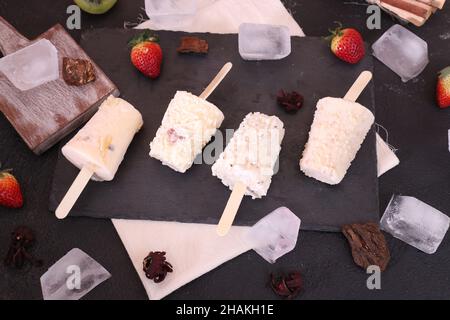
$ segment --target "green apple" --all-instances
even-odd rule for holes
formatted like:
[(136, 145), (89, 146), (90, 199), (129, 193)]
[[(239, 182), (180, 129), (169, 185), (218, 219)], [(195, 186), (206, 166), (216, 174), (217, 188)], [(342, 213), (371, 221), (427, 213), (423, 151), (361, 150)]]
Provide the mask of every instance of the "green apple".
[(102, 14), (106, 12), (112, 8), (118, 0), (74, 0), (75, 3), (84, 11), (91, 14)]

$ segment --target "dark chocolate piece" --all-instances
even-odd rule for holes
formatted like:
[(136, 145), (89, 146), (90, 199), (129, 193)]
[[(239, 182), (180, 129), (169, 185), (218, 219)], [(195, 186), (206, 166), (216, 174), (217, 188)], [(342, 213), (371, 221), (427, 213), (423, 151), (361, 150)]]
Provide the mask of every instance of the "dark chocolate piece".
[(182, 37), (181, 40), (180, 45), (177, 49), (177, 52), (182, 53), (195, 53), (204, 54), (208, 53), (208, 48), (209, 48), (208, 44), (206, 40), (203, 40), (197, 37)]
[(65, 81), (68, 85), (81, 86), (91, 82), (95, 81), (96, 79), (95, 71), (93, 65), (89, 61), (81, 59), (75, 59), (64, 57), (63, 60), (63, 77)]
[(390, 259), (390, 254), (383, 234), (380, 230), (378, 225), (375, 223), (369, 222), (371, 223), (359, 224), (354, 224), (344, 225), (342, 228), (342, 232), (347, 239), (351, 247), (352, 255), (354, 260), (357, 265), (365, 269), (371, 265), (375, 265), (379, 266), (381, 271), (385, 270)]

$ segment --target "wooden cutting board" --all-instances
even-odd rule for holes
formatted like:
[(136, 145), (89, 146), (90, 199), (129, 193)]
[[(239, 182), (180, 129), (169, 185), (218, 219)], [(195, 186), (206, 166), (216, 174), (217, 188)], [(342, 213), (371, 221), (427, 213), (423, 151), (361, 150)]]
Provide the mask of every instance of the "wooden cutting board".
[(89, 59), (94, 66), (97, 77), (96, 81), (80, 87), (69, 86), (65, 83), (60, 73), (60, 78), (27, 91), (21, 91), (14, 86), (5, 75), (0, 72), (0, 110), (6, 117), (31, 150), (37, 154), (41, 154), (52, 146), (91, 117), (103, 100), (111, 94), (119, 95), (118, 89), (72, 38), (60, 24), (56, 25), (32, 41), (28, 40), (0, 16), (0, 51), (6, 56), (36, 41), (44, 38), (49, 40), (57, 48), (60, 68), (61, 73), (62, 57)]

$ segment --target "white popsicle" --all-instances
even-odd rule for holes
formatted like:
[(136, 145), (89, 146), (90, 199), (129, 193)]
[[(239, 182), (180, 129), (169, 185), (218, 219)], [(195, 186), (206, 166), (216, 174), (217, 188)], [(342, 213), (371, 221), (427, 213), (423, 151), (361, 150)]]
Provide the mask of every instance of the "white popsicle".
[(224, 185), (228, 186), (232, 191), (231, 195), (218, 226), (217, 233), (222, 236), (226, 234), (231, 226), (244, 195), (251, 196), (253, 199), (262, 197), (266, 195), (269, 188), (278, 156), (281, 149), (281, 144), (285, 132), (283, 123), (277, 116), (270, 116), (256, 112), (248, 114), (244, 119), (230, 141), (222, 154), (212, 167), (212, 173), (220, 179)]
[(370, 72), (364, 71), (360, 76), (344, 98), (345, 99), (327, 97), (319, 100), (309, 135), (309, 138), (300, 161), (300, 169), (308, 176), (331, 185), (339, 184), (345, 176), (349, 167), (354, 159), (374, 121), (374, 115), (366, 108), (360, 104), (355, 102), (373, 76)]
[(223, 79), (232, 67), (232, 63), (227, 63), (201, 95), (198, 97), (188, 92), (182, 91), (178, 91), (170, 102), (161, 124), (154, 139), (150, 144), (150, 156), (161, 161), (163, 165), (167, 165), (174, 170), (183, 173), (187, 171), (192, 165), (196, 157), (211, 139), (224, 120), (224, 116), (221, 110), (211, 103), (205, 100)]
[(89, 121), (62, 149), (63, 155), (73, 164), (81, 170), (79, 175), (56, 210), (56, 216), (61, 219), (65, 217), (71, 209), (87, 183), (91, 179), (99, 181), (109, 181), (113, 179), (135, 134), (139, 131), (143, 124), (143, 120), (139, 111), (134, 108), (131, 104), (122, 99), (111, 96), (100, 106), (98, 111)]

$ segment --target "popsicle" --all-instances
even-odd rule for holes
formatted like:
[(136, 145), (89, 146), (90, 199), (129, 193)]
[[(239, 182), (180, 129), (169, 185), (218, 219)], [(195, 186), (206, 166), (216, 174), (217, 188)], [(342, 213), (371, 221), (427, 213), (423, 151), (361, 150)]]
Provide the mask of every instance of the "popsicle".
[(214, 105), (206, 100), (208, 97), (223, 79), (232, 67), (232, 63), (227, 63), (201, 95), (198, 97), (188, 92), (182, 91), (177, 91), (174, 97), (169, 104), (162, 121), (161, 125), (157, 131), (156, 135), (150, 144), (150, 156), (161, 161), (163, 165), (168, 166), (178, 172), (184, 173), (191, 167), (196, 157), (211, 139), (224, 120), (224, 116), (221, 110)]
[(222, 153), (212, 167), (212, 174), (220, 179), (222, 183), (231, 189), (232, 193), (217, 228), (217, 232), (221, 237), (227, 234), (233, 222), (241, 202), (244, 195), (251, 196), (253, 199), (260, 198), (266, 195), (270, 186), (272, 178), (275, 172), (275, 167), (281, 147), (281, 143), (284, 137), (284, 123), (277, 117), (256, 112), (251, 113), (246, 116)]
[(316, 110), (310, 132), (308, 141), (305, 146), (300, 162), (300, 169), (308, 176), (325, 183), (332, 185), (339, 184), (343, 179), (362, 144), (367, 134), (374, 122), (374, 116), (371, 111), (360, 104), (355, 102), (372, 78), (372, 74), (368, 71), (364, 71), (359, 77), (352, 87), (343, 99), (337, 98), (327, 97), (318, 101)]
[(81, 170), (78, 176), (61, 202), (56, 211), (56, 216), (60, 219), (65, 218), (71, 209), (86, 185), (90, 179), (98, 181), (109, 181), (113, 179), (135, 134), (139, 131), (143, 124), (143, 120), (139, 111), (126, 101), (122, 99), (111, 96), (103, 102), (98, 111), (89, 121), (62, 149), (63, 155), (73, 164)]

